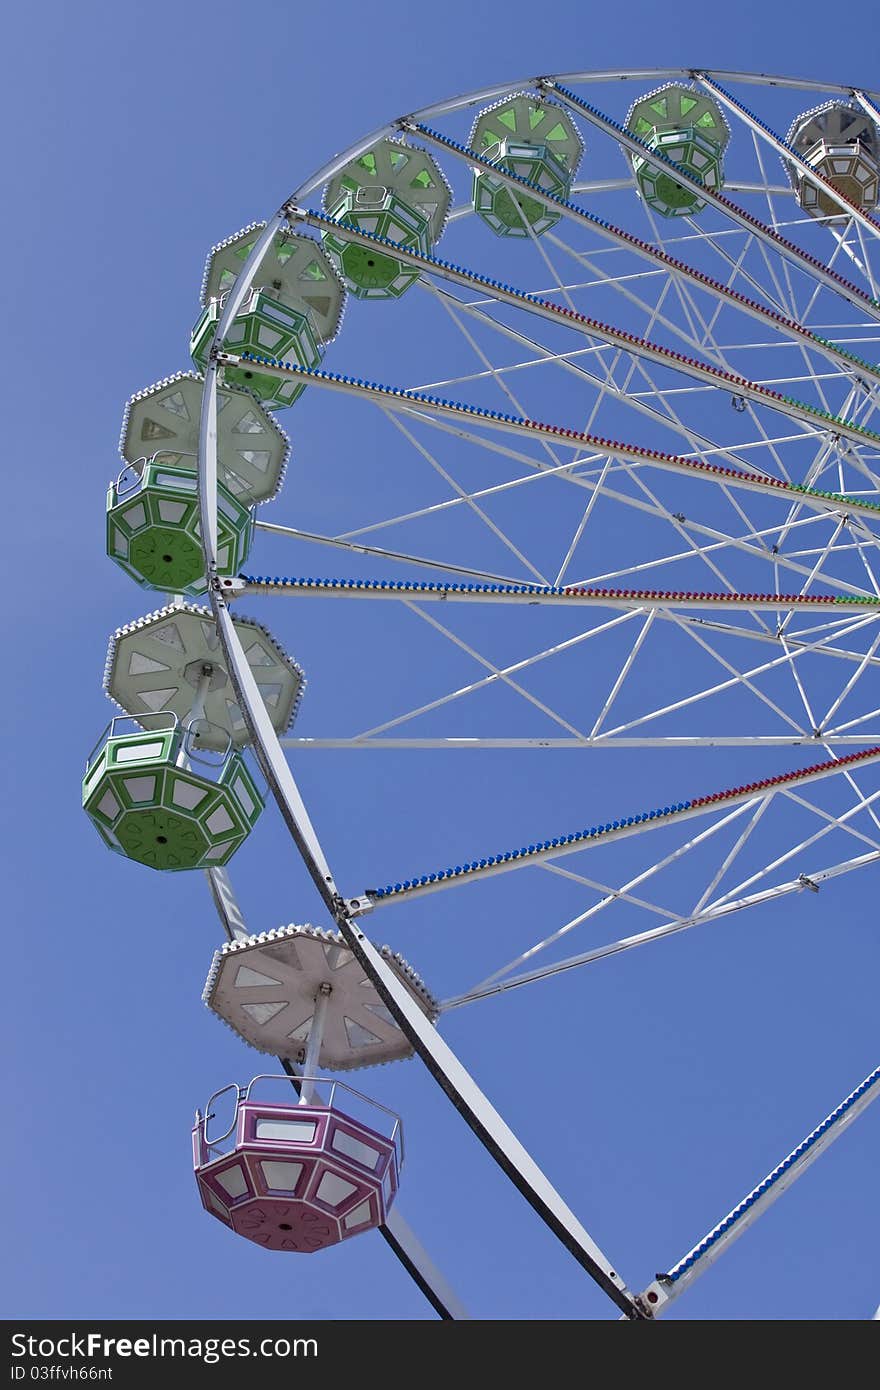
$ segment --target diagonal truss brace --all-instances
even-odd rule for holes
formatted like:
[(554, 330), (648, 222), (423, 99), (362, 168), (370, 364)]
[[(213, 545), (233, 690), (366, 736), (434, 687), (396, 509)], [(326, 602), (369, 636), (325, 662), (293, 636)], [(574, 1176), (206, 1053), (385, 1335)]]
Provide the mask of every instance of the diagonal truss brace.
[(877, 863), (880, 856), (876, 851), (828, 868), (802, 873), (790, 881), (735, 899), (726, 899), (702, 911), (579, 953), (548, 965), (503, 978), (497, 978), (440, 1002), (441, 1013), (486, 999), (498, 997), (506, 993), (647, 944), (652, 944), (667, 937), (701, 925), (712, 925), (738, 912), (756, 907), (805, 890), (818, 891), (824, 883), (846, 873)]

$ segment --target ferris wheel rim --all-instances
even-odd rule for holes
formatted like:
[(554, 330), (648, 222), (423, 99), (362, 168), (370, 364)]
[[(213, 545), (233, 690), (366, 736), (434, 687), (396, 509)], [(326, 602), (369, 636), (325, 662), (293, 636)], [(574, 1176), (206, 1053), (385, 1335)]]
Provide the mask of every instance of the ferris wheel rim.
[[(708, 68), (642, 68), (586, 70), (551, 74), (542, 73), (503, 83), (494, 83), (414, 110), (410, 114), (414, 119), (442, 115), (531, 86), (543, 80), (578, 84), (586, 82), (690, 79), (700, 73), (756, 85), (787, 86), (797, 90), (831, 92), (851, 96), (855, 90), (860, 90), (873, 99), (880, 100), (880, 91), (863, 87), (857, 89), (849, 85), (827, 84), (809, 79)], [(394, 133), (402, 116), (372, 130), (369, 135), (351, 145), (341, 154), (335, 156), (296, 187), (285, 201), (306, 196), (327, 181), (346, 163), (374, 143)]]
[[(299, 186), (266, 227), (244, 267), (217, 326), (212, 348), (219, 346), (248, 289), (264, 249), (276, 232), (286, 224), (285, 209), (291, 200), (305, 197), (346, 163), (378, 140), (400, 130), (400, 120), (389, 123), (350, 147)], [(205, 374), (199, 456), (199, 496), (207, 572), (216, 577), (216, 411), (217, 361), (213, 358)], [(277, 777), (280, 758), (285, 762), (280, 744), (270, 724), (259, 719), (242, 678), (244, 674), (244, 651), (235, 652), (238, 639), (231, 622), (224, 622), (222, 615), (226, 607), (222, 592), (213, 584), (209, 591), (222, 646), (230, 666), (251, 729), (255, 753), (270, 766), (270, 786)], [(692, 77), (703, 70), (646, 69), (615, 72), (563, 74), (557, 79), (575, 82)], [(420, 109), (416, 117), (445, 114), (541, 80), (533, 78), (523, 82), (486, 88)], [(773, 78), (765, 75), (716, 72), (716, 76), (774, 86), (783, 84), (800, 89), (853, 94), (856, 89), (795, 79)], [(312, 875), (328, 909), (350, 919), (350, 910), (337, 894), (327, 893), (327, 883), (334, 883), (330, 874), (319, 871), (328, 867), (319, 855), (314, 861)], [(336, 919), (344, 934), (348, 924), (354, 949), (366, 940), (351, 919), (344, 926), (338, 915)], [(303, 805), (306, 826), (305, 843), (307, 863), (317, 844)], [(290, 823), (291, 800), (289, 787), (279, 801), (287, 800), (288, 828), (293, 829)], [(361, 960), (368, 974), (373, 974), (368, 953)], [(396, 1001), (391, 996), (388, 1001), (393, 1013)], [(212, 493), (214, 518), (211, 523)]]

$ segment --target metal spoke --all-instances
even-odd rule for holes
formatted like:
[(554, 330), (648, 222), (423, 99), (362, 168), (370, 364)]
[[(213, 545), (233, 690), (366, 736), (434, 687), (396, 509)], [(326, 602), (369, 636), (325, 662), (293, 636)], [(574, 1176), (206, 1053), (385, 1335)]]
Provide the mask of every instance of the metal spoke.
[(657, 1316), (721, 1256), (806, 1170), (880, 1094), (880, 1066), (873, 1071), (794, 1149), (758, 1184), (699, 1242), (665, 1274), (660, 1275), (644, 1292), (643, 1296)]
[[(342, 393), (376, 399), (392, 410), (412, 414), (413, 404), (426, 412), (448, 418), (473, 418), (486, 427), (504, 433), (530, 436), (538, 440), (552, 439), (565, 447), (574, 449), (591, 448), (604, 457), (624, 458), (631, 464), (653, 466), (662, 470), (683, 471), (694, 477), (759, 493), (786, 495), (793, 485), (755, 473), (740, 472), (652, 449), (605, 440), (563, 427), (505, 415), (462, 403), (448, 402), (404, 388), (388, 387), (327, 372), (309, 369), (247, 353), (239, 355), (221, 351), (217, 362), (226, 367), (245, 369), (255, 363), (262, 374), (282, 378), (291, 377)], [(801, 502), (823, 511), (842, 509), (876, 519), (880, 506), (855, 495), (825, 494), (795, 487), (794, 492), (802, 492)]]

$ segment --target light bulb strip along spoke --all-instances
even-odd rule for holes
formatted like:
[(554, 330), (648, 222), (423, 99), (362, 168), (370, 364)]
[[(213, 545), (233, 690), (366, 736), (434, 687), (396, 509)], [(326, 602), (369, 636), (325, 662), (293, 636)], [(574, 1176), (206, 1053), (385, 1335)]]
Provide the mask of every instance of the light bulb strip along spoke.
[[(821, 511), (845, 512), (880, 520), (880, 504), (861, 497), (810, 488), (773, 478), (622, 442), (614, 441), (558, 426), (461, 403), (405, 388), (398, 388), (317, 369), (311, 369), (248, 352), (237, 354), (221, 350), (216, 356), (218, 365), (240, 369), (257, 368), (259, 373), (284, 378), (292, 377), (332, 390), (381, 402), (388, 409), (411, 414), (421, 409), (432, 415), (459, 420), (470, 419), (495, 430), (536, 439), (579, 450), (588, 449), (597, 455), (686, 474), (719, 484), (764, 494), (774, 494)], [(536, 459), (531, 466), (539, 470), (543, 467)]]
[[(853, 422), (839, 418), (782, 393), (697, 358), (693, 358), (530, 293), (435, 256), (419, 253), (387, 238), (339, 223), (321, 213), (291, 205), (287, 210), (289, 219), (322, 231), (331, 228), (340, 239), (367, 247), (381, 247), (405, 264), (466, 288), (481, 290), (496, 301), (516, 307), (663, 366), (667, 366), (693, 378), (777, 410), (817, 428), (826, 428), (857, 443), (879, 443), (880, 435)], [(772, 319), (775, 328), (808, 345), (850, 371), (856, 370), (880, 381), (880, 369), (796, 323), (755, 305), (761, 316)]]
[(639, 834), (721, 809), (737, 806), (761, 794), (772, 794), (823, 779), (859, 765), (869, 765), (880, 760), (880, 746), (875, 746), (790, 772), (758, 780), (751, 783), (627, 816), (524, 846), (368, 890), (356, 902), (366, 901), (363, 910), (419, 896), (538, 863)]
[(644, 1292), (643, 1297), (657, 1316), (720, 1257), (807, 1169), (880, 1094), (880, 1066), (873, 1071), (794, 1149), (679, 1261), (665, 1275), (660, 1275)]
[(880, 596), (824, 595), (686, 591), (678, 590), (623, 589), (525, 584), (466, 583), (245, 575), (220, 581), (226, 598), (275, 593), (356, 598), (459, 602), (544, 606), (642, 608), (722, 609), (740, 611), (816, 610), (845, 609), (849, 612), (879, 612)]
[(856, 100), (877, 125), (880, 127), (880, 107), (873, 101), (865, 91), (856, 91), (854, 94)]

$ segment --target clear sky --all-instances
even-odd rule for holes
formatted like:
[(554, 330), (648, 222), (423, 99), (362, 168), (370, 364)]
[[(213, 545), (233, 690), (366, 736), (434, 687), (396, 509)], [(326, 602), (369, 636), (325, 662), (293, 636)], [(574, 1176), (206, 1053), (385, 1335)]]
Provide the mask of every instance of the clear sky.
[[(199, 1206), (188, 1155), (192, 1112), (217, 1087), (260, 1071), (259, 1059), (204, 1010), (199, 993), (221, 934), (201, 875), (157, 875), (105, 852), (78, 805), (82, 760), (110, 714), (100, 681), (109, 633), (158, 605), (105, 558), (102, 509), (126, 397), (186, 365), (204, 256), (211, 244), (269, 211), (334, 153), (392, 117), (452, 94), (538, 72), (689, 65), (781, 73), (878, 88), (876, 17), (844, 26), (817, 0), (669, 10), (638, 0), (624, 6), (447, 0), (442, 6), (233, 4), (227, 2), (13, 6), (4, 17), (6, 422), (6, 788), (4, 803), (7, 1109), (4, 1316), (28, 1318), (423, 1318), (431, 1312), (376, 1234), (307, 1260), (266, 1254), (211, 1222)], [(876, 868), (823, 889), (450, 1016), (444, 1033), (630, 1283), (640, 1289), (684, 1252), (876, 1065)], [(294, 763), (341, 882), (351, 893), (618, 813), (809, 762), (803, 750), (775, 749), (772, 768), (732, 753), (668, 753), (656, 779), (631, 761), (623, 775), (607, 754), (302, 753)], [(417, 1062), (361, 1073), (354, 1083), (403, 1115), (410, 1149), (400, 1207), (478, 1318), (602, 1318), (614, 1312), (494, 1167)], [(863, 1318), (880, 1302), (876, 1184), (880, 1107), (874, 1107), (680, 1304), (674, 1316), (701, 1318)], [(474, 664), (378, 604), (330, 614), (266, 599), (249, 605), (304, 665), (311, 682), (297, 732), (319, 736), (362, 729), (474, 676)], [(439, 995), (462, 990), (584, 905), (560, 883), (529, 869), (499, 886), (466, 888), (370, 921), (374, 937), (404, 952)], [(281, 421), (294, 437), (294, 461), (271, 520), (333, 531), (393, 511), (400, 443), (313, 391)], [(251, 929), (325, 918), (272, 807), (232, 867)], [(431, 380), (418, 312), (354, 304), (327, 366), (375, 377), (412, 348), (411, 385)], [(253, 572), (369, 575), (372, 571), (262, 537), (249, 564)], [(565, 614), (538, 630), (531, 612), (521, 627), (499, 617), (492, 657), (507, 661), (575, 631)], [(477, 713), (479, 732), (541, 732), (533, 712), (511, 697)], [(548, 701), (570, 680), (566, 666), (529, 687)], [(553, 517), (534, 515), (535, 547), (547, 546)], [(456, 631), (476, 642), (482, 629), (469, 613)], [(596, 672), (604, 690), (614, 678), (613, 651)], [(487, 547), (486, 566), (508, 565), (511, 556)], [(570, 937), (572, 951), (607, 938)], [(523, 504), (511, 531), (528, 535)], [(742, 710), (719, 707), (733, 728)]]

